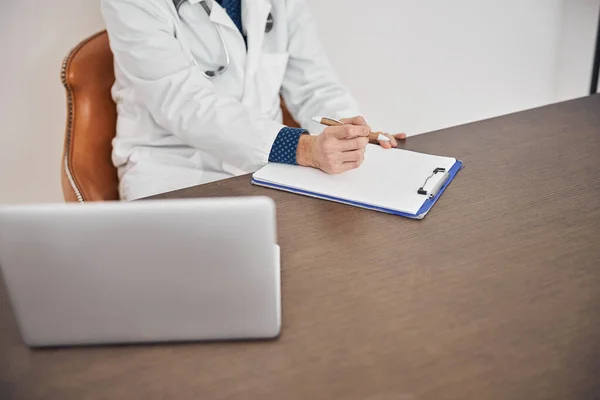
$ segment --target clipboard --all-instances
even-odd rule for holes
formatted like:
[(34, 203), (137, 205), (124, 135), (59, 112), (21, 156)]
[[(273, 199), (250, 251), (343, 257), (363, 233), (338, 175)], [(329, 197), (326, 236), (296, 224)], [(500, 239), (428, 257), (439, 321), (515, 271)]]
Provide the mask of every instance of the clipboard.
[[(423, 219), (440, 198), (463, 166), (462, 162), (453, 158), (436, 156), (399, 149), (383, 149), (375, 145), (368, 145), (364, 163), (357, 169), (338, 175), (329, 175), (321, 171), (299, 166), (279, 164), (269, 164), (253, 174), (252, 184), (265, 187), (377, 211), (413, 219)], [(395, 177), (399, 177), (399, 188), (388, 185)], [(377, 176), (383, 167), (387, 167), (388, 174), (384, 176)], [(399, 174), (393, 171), (404, 171)]]

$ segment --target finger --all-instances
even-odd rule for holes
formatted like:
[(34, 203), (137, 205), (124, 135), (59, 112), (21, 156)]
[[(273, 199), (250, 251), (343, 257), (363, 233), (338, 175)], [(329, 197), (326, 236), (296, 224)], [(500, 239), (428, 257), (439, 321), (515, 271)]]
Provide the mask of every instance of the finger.
[(403, 140), (406, 139), (406, 134), (404, 133), (398, 133), (392, 136), (395, 136), (393, 137), (399, 140)]
[(350, 125), (344, 125), (346, 126), (335, 127), (333, 128), (338, 128), (332, 131), (335, 137), (339, 139), (348, 139), (358, 137), (364, 137), (368, 136), (370, 132), (369, 128), (364, 126)]
[(390, 143), (392, 147), (397, 147), (397, 142), (394, 136), (390, 135), (391, 134), (386, 134), (386, 136), (390, 139)]
[(340, 164), (336, 171), (336, 173), (341, 173), (354, 169), (358, 168), (360, 165), (360, 163), (358, 162), (345, 162), (341, 164)]
[(348, 124), (361, 126), (365, 126), (370, 128), (364, 117), (360, 116), (354, 116), (356, 117), (346, 118), (341, 119), (339, 120), (345, 124)]
[(386, 141), (380, 140), (382, 141), (379, 141), (380, 146), (385, 149), (391, 149), (392, 147), (390, 141)]
[(363, 163), (365, 156), (365, 150), (364, 148), (360, 150), (359, 149), (360, 154), (359, 156), (358, 165), (361, 165)]
[(340, 160), (343, 162), (355, 162), (360, 161), (364, 157), (364, 153), (362, 149), (357, 150), (349, 151), (348, 151), (341, 153)]
[(388, 149), (393, 147), (397, 147), (398, 144), (396, 136), (401, 135), (403, 135), (405, 139), (405, 134), (400, 134), (392, 135), (385, 133), (384, 135), (390, 140), (388, 141), (379, 141), (379, 144), (384, 148)]
[(357, 138), (343, 140), (339, 140), (337, 144), (340, 151), (345, 152), (356, 150), (364, 149), (367, 144), (368, 144), (369, 140), (367, 137), (355, 137)]

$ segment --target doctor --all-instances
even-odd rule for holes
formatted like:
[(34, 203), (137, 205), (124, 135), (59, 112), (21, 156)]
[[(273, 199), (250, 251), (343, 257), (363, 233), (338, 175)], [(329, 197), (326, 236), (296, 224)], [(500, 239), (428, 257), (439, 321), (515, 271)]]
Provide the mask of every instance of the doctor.
[[(252, 172), (269, 162), (291, 163), (320, 169), (329, 173), (340, 173), (357, 167), (362, 163), (369, 127), (359, 113), (356, 103), (337, 79), (318, 40), (315, 23), (304, 0), (102, 0), (102, 11), (114, 57), (116, 81), (112, 92), (118, 111), (117, 134), (113, 142), (113, 161), (119, 172), (120, 196), (124, 201)], [(280, 93), (294, 118), (304, 129), (286, 127), (281, 124)], [(324, 128), (311, 120), (316, 114), (341, 119), (347, 126)], [(384, 147), (396, 146), (395, 136), (388, 135), (391, 141), (380, 143)]]

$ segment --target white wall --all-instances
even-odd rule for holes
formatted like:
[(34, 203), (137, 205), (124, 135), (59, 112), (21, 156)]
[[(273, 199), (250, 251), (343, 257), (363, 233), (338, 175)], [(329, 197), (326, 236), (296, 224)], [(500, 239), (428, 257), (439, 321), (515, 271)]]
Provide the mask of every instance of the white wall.
[(593, 60), (593, 49), (597, 32), (599, 0), (563, 0), (561, 10), (561, 26), (556, 63), (555, 90), (555, 99), (566, 99), (578, 97), (583, 93), (589, 93)]
[[(589, 86), (599, 0), (455, 0), (451, 1), (377, 0), (373, 1), (309, 0), (320, 27), (321, 35), (339, 75), (359, 100), (363, 111), (373, 127), (390, 131), (401, 130), (414, 134), (539, 106), (555, 101), (586, 95)], [(336, 21), (344, 21), (348, 28), (341, 27)]]
[(63, 200), (60, 185), (60, 162), (66, 117), (65, 110), (65, 95), (60, 79), (60, 68), (62, 60), (69, 50), (88, 34), (103, 28), (97, 1), (80, 0), (24, 1), (0, 0), (0, 55), (2, 62), (0, 66), (0, 203), (19, 202), (56, 201)]
[[(341, 77), (362, 104), (364, 112), (373, 126), (391, 131), (402, 130), (414, 134), (545, 104), (562, 99), (586, 95), (588, 89), (599, 0), (435, 0), (426, 1), (392, 0), (309, 0), (320, 27), (322, 38)], [(75, 43), (103, 27), (97, 0), (10, 1), (0, 0), (0, 161), (0, 203), (54, 201), (62, 201), (59, 174), (65, 119), (65, 98), (59, 75), (62, 58)]]

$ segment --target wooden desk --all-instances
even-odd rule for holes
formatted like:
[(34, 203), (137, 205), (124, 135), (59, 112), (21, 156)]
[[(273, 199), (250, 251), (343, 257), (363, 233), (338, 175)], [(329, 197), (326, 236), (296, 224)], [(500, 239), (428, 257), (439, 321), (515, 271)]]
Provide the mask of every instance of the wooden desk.
[(0, 345), (0, 399), (336, 399), (403, 400), (446, 399), (600, 399), (600, 95), (408, 138), (406, 148), (460, 157), (466, 165), (425, 220), (417, 221), (252, 186), (247, 176), (171, 193), (163, 198), (255, 195), (272, 195), (278, 206), (279, 241), (282, 247), (283, 332), (280, 339), (272, 342), (192, 344), (91, 348), (31, 351), (21, 344), (12, 313), (8, 309), (3, 288)]

